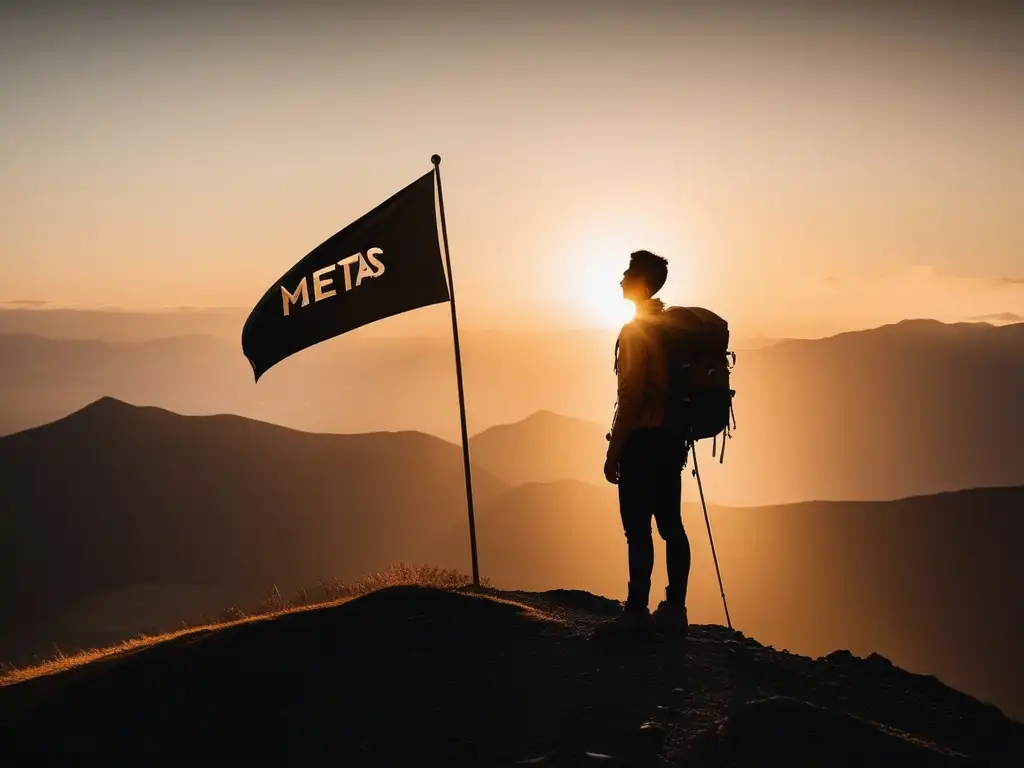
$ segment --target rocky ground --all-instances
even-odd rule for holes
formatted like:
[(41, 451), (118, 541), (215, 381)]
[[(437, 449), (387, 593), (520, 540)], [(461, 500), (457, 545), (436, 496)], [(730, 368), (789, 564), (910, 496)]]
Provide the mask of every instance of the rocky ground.
[(0, 764), (57, 764), (147, 765), (221, 762), (283, 765), (418, 766), (594, 765), (653, 766), (857, 765), (1024, 766), (1024, 725), (932, 678), (906, 673), (877, 655), (862, 660), (840, 650), (818, 660), (777, 651), (721, 626), (694, 626), (686, 639), (670, 633), (614, 631), (608, 624), (616, 603), (581, 592), (444, 591), (419, 587), (392, 587), (338, 605), (195, 633), (65, 671), (0, 688)]

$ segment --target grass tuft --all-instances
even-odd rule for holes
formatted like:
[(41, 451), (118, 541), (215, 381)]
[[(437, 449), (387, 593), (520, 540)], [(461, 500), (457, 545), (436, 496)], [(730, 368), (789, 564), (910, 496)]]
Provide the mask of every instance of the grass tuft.
[[(333, 606), (388, 587), (413, 585), (446, 590), (462, 589), (471, 585), (473, 580), (461, 572), (432, 566), (410, 566), (399, 562), (382, 571), (368, 574), (353, 582), (344, 582), (337, 579), (319, 580), (320, 598), (310, 595), (309, 590), (301, 589), (291, 598), (285, 598), (274, 584), (270, 593), (259, 605), (248, 612), (232, 605), (204, 624), (167, 633), (150, 635), (142, 634), (105, 648), (84, 650), (67, 654), (54, 645), (54, 657), (35, 665), (21, 668), (0, 661), (0, 687), (64, 671), (90, 662), (147, 647), (183, 636), (265, 619), (285, 614)], [(490, 580), (481, 579), (481, 587), (491, 587)]]
[[(412, 585), (452, 590), (471, 586), (471, 579), (461, 572), (432, 566), (409, 566), (399, 563), (382, 572), (371, 573), (352, 583), (345, 583), (333, 579), (327, 582), (320, 580), (320, 587), (326, 600), (332, 600), (344, 597), (355, 597), (388, 587)], [(490, 587), (490, 581), (482, 578), (481, 586)]]

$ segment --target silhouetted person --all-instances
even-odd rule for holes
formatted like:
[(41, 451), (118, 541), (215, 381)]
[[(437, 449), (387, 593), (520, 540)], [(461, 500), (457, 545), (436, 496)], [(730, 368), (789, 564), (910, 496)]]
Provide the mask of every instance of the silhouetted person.
[(617, 399), (604, 470), (608, 482), (618, 485), (621, 518), (627, 542), (629, 569), (628, 594), (621, 617), (628, 622), (645, 622), (651, 619), (648, 605), (654, 558), (652, 517), (666, 546), (668, 581), (665, 600), (660, 603), (653, 616), (658, 623), (684, 630), (688, 627), (685, 604), (690, 562), (690, 546), (681, 519), (681, 473), (686, 461), (686, 449), (670, 438), (663, 425), (668, 387), (665, 357), (656, 325), (667, 321), (662, 300), (653, 298), (667, 280), (667, 260), (645, 250), (633, 252), (621, 283), (623, 296), (637, 306), (634, 319), (623, 326), (616, 344)]

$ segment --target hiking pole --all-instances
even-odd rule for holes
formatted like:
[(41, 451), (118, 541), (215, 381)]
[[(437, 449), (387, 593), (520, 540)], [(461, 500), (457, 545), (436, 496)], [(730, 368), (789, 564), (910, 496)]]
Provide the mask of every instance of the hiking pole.
[(714, 544), (711, 529), (707, 508), (704, 497), (701, 480), (699, 475), (696, 448), (695, 442), (691, 441), (691, 447), (694, 464), (693, 475), (697, 480), (698, 487), (711, 548), (725, 613), (728, 627), (731, 631), (732, 627), (721, 575)]

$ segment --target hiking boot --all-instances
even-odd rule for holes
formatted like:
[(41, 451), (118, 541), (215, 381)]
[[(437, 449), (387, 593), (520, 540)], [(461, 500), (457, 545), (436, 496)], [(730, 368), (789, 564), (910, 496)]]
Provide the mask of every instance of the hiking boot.
[(661, 628), (685, 635), (688, 633), (688, 620), (685, 605), (663, 600), (658, 606), (653, 615), (653, 620), (656, 625)]
[(604, 638), (632, 638), (654, 634), (654, 624), (650, 613), (646, 605), (631, 604), (628, 601), (622, 605), (621, 611), (610, 620), (602, 621), (596, 626), (590, 636), (595, 639)]
[(628, 600), (623, 604), (621, 613), (615, 619), (616, 624), (623, 626), (634, 627), (646, 627), (651, 625), (652, 621), (651, 615), (646, 605), (635, 603), (630, 603)]

